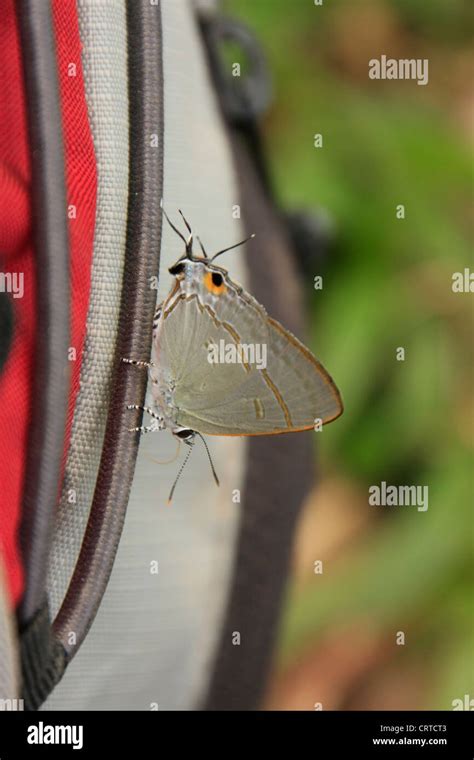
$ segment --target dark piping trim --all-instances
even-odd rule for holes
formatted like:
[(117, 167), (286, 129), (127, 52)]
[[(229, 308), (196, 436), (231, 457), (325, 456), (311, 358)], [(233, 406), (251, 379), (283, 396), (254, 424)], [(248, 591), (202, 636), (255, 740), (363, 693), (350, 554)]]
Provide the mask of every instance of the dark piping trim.
[[(32, 183), (32, 208), (36, 271), (36, 348), (34, 378), (20, 535), (20, 540), (26, 577), (24, 594), (19, 610), (20, 625), (26, 625), (44, 604), (47, 566), (53, 517), (59, 494), (69, 388), (69, 368), (67, 358), (70, 334), (69, 249), (63, 140), (59, 88), (51, 7), (48, 1), (19, 0), (17, 8), (27, 106)], [(33, 287), (33, 283), (26, 283), (26, 287)]]

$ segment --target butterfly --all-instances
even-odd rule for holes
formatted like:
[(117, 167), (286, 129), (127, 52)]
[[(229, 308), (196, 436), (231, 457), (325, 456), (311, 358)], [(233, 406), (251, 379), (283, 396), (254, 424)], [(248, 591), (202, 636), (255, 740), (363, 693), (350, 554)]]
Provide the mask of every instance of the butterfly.
[(316, 422), (327, 424), (342, 414), (343, 406), (340, 394), (332, 378), (308, 348), (266, 312), (265, 308), (229, 276), (226, 269), (214, 263), (217, 257), (245, 243), (254, 236), (222, 250), (209, 257), (199, 239), (201, 254), (193, 253), (193, 233), (184, 215), (180, 212), (189, 234), (187, 239), (171, 221), (163, 208), (166, 220), (184, 243), (185, 251), (169, 270), (173, 279), (170, 291), (154, 314), (151, 362), (122, 359), (126, 363), (149, 369), (153, 406), (127, 405), (128, 409), (143, 410), (154, 419), (151, 425), (131, 429), (143, 433), (166, 429), (190, 446), (170, 493), (170, 501), (178, 479), (188, 459), (196, 436), (201, 438), (205, 446), (215, 480), (219, 483), (204, 436), (250, 436), (284, 434), (314, 429)]

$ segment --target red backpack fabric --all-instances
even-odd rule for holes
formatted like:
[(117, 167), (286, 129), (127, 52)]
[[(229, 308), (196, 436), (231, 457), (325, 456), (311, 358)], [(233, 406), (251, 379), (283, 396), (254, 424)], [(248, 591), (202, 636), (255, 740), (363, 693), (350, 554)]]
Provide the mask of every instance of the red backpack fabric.
[[(0, 68), (2, 80), (0, 88), (0, 257), (0, 269), (6, 273), (24, 274), (24, 297), (11, 299), (14, 315), (14, 337), (11, 350), (0, 378), (0, 557), (5, 567), (12, 606), (18, 604), (22, 593), (23, 576), (18, 537), (24, 481), (34, 362), (35, 330), (35, 254), (33, 246), (30, 195), (31, 181), (26, 110), (21, 53), (14, 0), (0, 0)], [(60, 87), (64, 139), (70, 244), (71, 324), (71, 345), (76, 351), (76, 360), (71, 362), (71, 377), (68, 419), (69, 432), (78, 387), (89, 297), (96, 200), (96, 169), (93, 145), (87, 113), (81, 63), (81, 48), (75, 0), (54, 0), (53, 5), (54, 25)]]

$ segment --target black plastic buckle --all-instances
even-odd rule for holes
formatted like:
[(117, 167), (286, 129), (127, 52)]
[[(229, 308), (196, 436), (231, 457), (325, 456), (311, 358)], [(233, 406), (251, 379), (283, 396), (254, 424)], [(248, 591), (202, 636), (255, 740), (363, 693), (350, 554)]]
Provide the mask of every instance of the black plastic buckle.
[[(201, 27), (206, 43), (211, 69), (220, 97), (225, 117), (231, 122), (239, 126), (244, 126), (257, 121), (268, 108), (272, 99), (272, 90), (271, 79), (264, 54), (255, 37), (246, 26), (232, 19), (216, 15), (209, 15), (201, 18)], [(232, 65), (226, 65), (223, 55), (224, 46), (230, 43), (239, 46), (243, 52), (240, 75), (233, 75)], [(245, 58), (245, 74), (242, 71)]]

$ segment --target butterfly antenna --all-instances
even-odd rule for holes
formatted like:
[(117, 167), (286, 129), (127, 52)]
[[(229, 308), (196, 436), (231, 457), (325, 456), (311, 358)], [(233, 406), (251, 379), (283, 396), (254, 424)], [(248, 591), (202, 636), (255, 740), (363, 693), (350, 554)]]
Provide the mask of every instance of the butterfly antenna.
[(254, 233), (247, 238), (241, 241), (240, 242), (229, 247), (219, 251), (215, 254), (212, 256), (211, 261), (213, 261), (216, 257), (221, 255), (222, 254), (238, 247), (244, 244), (255, 237)]
[(192, 451), (192, 443), (190, 445), (184, 460), (179, 470), (172, 487), (168, 499), (168, 505), (171, 504), (175, 489), (179, 479), (188, 461)]
[(218, 477), (213, 464), (209, 449), (206, 442), (204, 438), (199, 432), (195, 431), (196, 435), (198, 435), (202, 441), (206, 450), (211, 468), (213, 476), (218, 487), (220, 484)]
[(187, 251), (191, 251), (192, 249), (193, 238), (193, 234), (192, 230), (181, 209), (178, 209), (179, 212), (184, 221), (185, 225), (189, 232), (189, 236), (188, 240), (186, 244)]
[(192, 230), (181, 209), (178, 209), (179, 212), (188, 230), (192, 237)]
[(200, 247), (203, 254), (204, 258), (208, 259), (207, 253), (200, 238), (197, 235), (197, 239)]
[(163, 201), (164, 200), (161, 200), (160, 205), (164, 215), (167, 221), (170, 226), (178, 236), (182, 239), (186, 246), (187, 249), (188, 245), (188, 244), (185, 238), (172, 222), (169, 217), (164, 208)]

